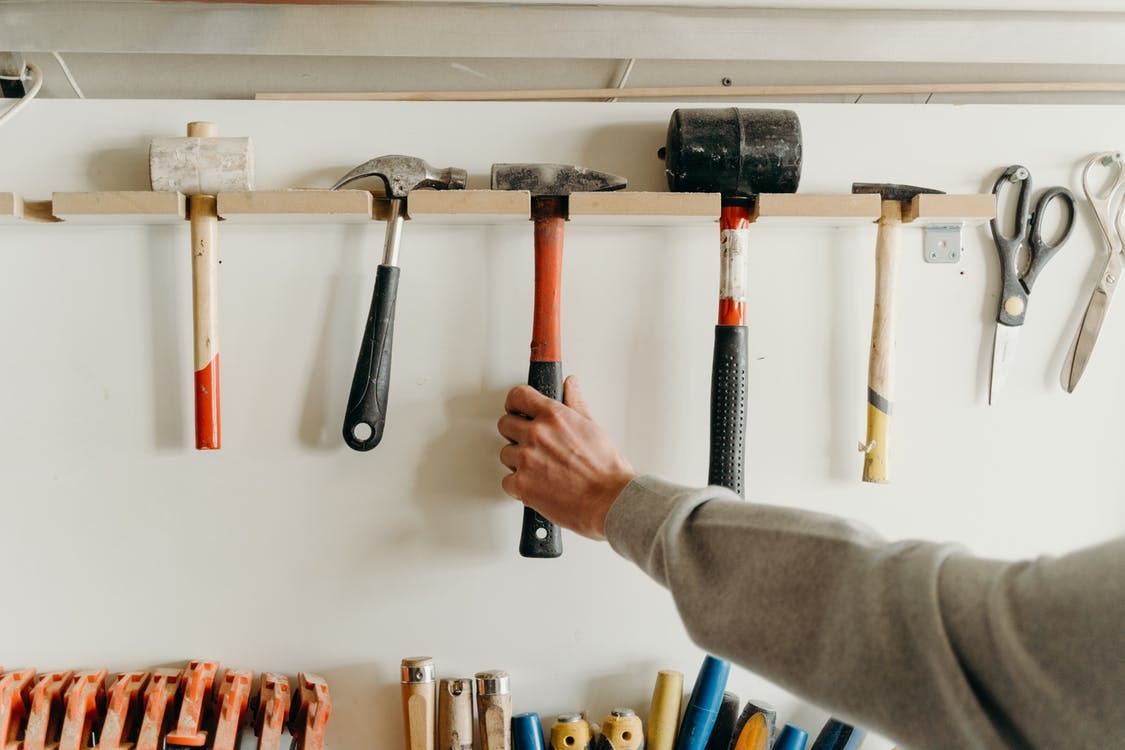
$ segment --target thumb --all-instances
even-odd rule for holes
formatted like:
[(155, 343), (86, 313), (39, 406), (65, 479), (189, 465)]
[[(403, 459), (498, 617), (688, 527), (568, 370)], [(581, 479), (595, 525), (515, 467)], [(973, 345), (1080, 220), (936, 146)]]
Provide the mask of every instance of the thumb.
[(563, 403), (588, 419), (593, 419), (589, 406), (582, 394), (576, 376), (569, 376), (564, 380), (563, 391)]

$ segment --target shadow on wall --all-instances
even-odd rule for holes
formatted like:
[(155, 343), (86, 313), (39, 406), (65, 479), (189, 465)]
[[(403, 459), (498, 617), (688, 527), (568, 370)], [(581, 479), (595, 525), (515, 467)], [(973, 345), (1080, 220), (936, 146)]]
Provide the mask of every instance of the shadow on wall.
[[(657, 155), (658, 150), (666, 144), (666, 126), (645, 122), (622, 123), (591, 129), (589, 137), (581, 151), (581, 166), (626, 177), (628, 181), (627, 191), (667, 191), (667, 182), (664, 172), (664, 163)], [(643, 171), (637, 169), (637, 165), (644, 165)]]
[(455, 394), (445, 400), (446, 427), (428, 443), (422, 453), (428, 459), (418, 464), (412, 496), (427, 518), (427, 543), (444, 557), (461, 558), (467, 554), (494, 557), (497, 550), (509, 545), (515, 550), (518, 539), (502, 539), (491, 521), (496, 516), (487, 509), (502, 506), (513, 515), (520, 512), (519, 504), (503, 495), (500, 482), (506, 471), (499, 462), (499, 450), (504, 442), (495, 429), (507, 390), (493, 389)]
[(143, 316), (148, 322), (153, 386), (151, 412), (153, 423), (153, 442), (158, 451), (180, 451), (189, 448), (187, 416), (184, 407), (191, 394), (192, 381), (189, 372), (192, 367), (191, 344), (182, 337), (182, 321), (192, 315), (190, 297), (182, 288), (190, 273), (189, 247), (185, 244), (186, 240), (175, 227), (151, 227), (147, 233), (147, 244), (151, 251), (144, 254), (147, 280), (147, 310)]
[[(145, 191), (151, 189), (149, 170), (149, 154), (150, 138), (138, 138), (129, 141), (128, 147), (103, 150), (94, 153), (87, 163), (87, 176), (91, 190), (128, 190)], [(179, 132), (174, 134), (153, 134), (153, 137), (168, 135), (181, 135)]]

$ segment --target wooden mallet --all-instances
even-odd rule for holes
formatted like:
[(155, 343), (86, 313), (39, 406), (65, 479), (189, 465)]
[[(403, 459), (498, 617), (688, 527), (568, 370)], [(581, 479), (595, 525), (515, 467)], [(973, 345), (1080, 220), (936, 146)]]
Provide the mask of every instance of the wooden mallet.
[(220, 449), (221, 445), (219, 355), (217, 316), (218, 298), (217, 275), (218, 268), (216, 195), (221, 191), (245, 191), (253, 189), (253, 149), (249, 138), (217, 138), (217, 128), (213, 123), (194, 122), (187, 124), (187, 138), (155, 138), (150, 145), (150, 180), (153, 191), (185, 192), (191, 226), (191, 241), (194, 342), (194, 382), (196, 449)]

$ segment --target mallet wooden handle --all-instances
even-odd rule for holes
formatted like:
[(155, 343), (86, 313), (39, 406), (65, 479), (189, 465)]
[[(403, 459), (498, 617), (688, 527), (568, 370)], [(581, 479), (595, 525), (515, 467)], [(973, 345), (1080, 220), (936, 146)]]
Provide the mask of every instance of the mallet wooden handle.
[(895, 327), (894, 319), (895, 283), (901, 231), (901, 204), (897, 201), (883, 200), (877, 235), (874, 306), (869, 363), (867, 403), (867, 427), (863, 473), (863, 481), (881, 483), (889, 480), (889, 439), (895, 380)]
[(477, 712), (481, 750), (511, 750), (511, 720), (512, 716), (511, 699), (508, 673), (503, 671), (478, 672), (475, 676)]
[(437, 694), (433, 661), (430, 657), (410, 657), (402, 660), (401, 669), (401, 688), (406, 750), (434, 750)]
[[(219, 350), (218, 327), (218, 266), (217, 243), (218, 221), (216, 196), (198, 194), (187, 196), (187, 206), (191, 223), (194, 362), (194, 388), (196, 439), (196, 449), (219, 449), (221, 445)], [(213, 138), (218, 136), (218, 126), (207, 122), (192, 122), (187, 125), (187, 135), (191, 138)]]

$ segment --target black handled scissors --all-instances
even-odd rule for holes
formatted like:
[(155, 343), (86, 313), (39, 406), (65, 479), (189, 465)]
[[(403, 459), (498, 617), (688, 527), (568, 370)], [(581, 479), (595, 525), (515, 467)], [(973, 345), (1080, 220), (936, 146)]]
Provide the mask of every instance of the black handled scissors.
[[(1056, 186), (1044, 190), (1031, 209), (1031, 177), (1026, 167), (1014, 165), (1007, 168), (995, 183), (992, 191), (998, 198), (1002, 186), (1019, 184), (1012, 235), (1005, 235), (1001, 228), (1000, 207), (998, 203), (996, 217), (991, 220), (990, 227), (1000, 260), (1002, 289), (997, 317), (988, 403), (993, 402), (1010, 368), (1011, 352), (1018, 332), (1024, 324), (1029, 297), (1035, 281), (1047, 263), (1068, 239), (1076, 218), (1076, 199), (1066, 187)], [(1061, 201), (1066, 213), (1065, 225), (1052, 241), (1044, 240), (1042, 223), (1048, 206), (1054, 200)], [(1026, 247), (1027, 267), (1020, 272), (1020, 247)]]

